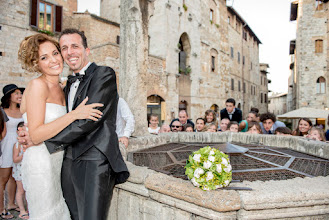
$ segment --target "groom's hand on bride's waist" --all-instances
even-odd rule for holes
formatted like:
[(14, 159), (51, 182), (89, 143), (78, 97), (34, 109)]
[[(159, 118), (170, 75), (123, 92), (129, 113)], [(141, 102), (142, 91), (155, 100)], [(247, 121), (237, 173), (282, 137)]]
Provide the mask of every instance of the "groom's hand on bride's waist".
[(30, 138), (28, 131), (27, 131), (25, 126), (23, 127), (19, 127), (18, 130), (18, 136), (17, 138), (19, 143), (23, 145), (24, 151), (29, 147), (33, 146), (33, 144)]

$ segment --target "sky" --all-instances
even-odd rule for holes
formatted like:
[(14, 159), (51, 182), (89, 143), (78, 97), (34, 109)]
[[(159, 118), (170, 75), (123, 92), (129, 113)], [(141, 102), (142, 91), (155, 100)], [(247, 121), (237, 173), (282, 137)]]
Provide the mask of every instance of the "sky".
[[(290, 4), (291, 0), (228, 0), (228, 5), (233, 7), (247, 23), (262, 43), (260, 46), (260, 63), (265, 63), (269, 64), (268, 77), (272, 81), (269, 85), (269, 90), (279, 93), (288, 91), (288, 79), (290, 71), (289, 68), (290, 63), (289, 48), (290, 40), (296, 39), (296, 23), (289, 20), (290, 14)], [(93, 13), (99, 15), (100, 7), (100, 0), (96, 0), (92, 1), (88, 0), (78, 0), (78, 12), (84, 12), (87, 8), (90, 13)]]

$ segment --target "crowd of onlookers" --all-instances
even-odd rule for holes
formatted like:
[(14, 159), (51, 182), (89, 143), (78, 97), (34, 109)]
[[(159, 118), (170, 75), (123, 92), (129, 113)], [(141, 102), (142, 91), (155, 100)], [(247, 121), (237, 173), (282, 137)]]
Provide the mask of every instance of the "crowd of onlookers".
[(312, 121), (307, 118), (300, 118), (297, 126), (293, 131), (282, 122), (277, 120), (276, 116), (272, 113), (268, 112), (267, 113), (259, 114), (259, 110), (256, 108), (251, 108), (244, 121), (243, 119), (241, 110), (235, 107), (235, 100), (231, 98), (226, 100), (225, 107), (220, 112), (218, 116), (214, 110), (206, 110), (205, 115), (196, 119), (195, 123), (190, 119), (186, 110), (179, 111), (178, 118), (172, 120), (170, 124), (163, 124), (159, 128), (159, 119), (158, 115), (149, 115), (149, 125), (148, 129), (149, 133), (154, 134), (169, 132), (227, 132), (225, 131), (234, 132), (244, 132), (252, 134), (268, 134), (301, 136), (320, 141), (329, 141), (329, 130), (325, 133), (321, 127), (313, 126)]

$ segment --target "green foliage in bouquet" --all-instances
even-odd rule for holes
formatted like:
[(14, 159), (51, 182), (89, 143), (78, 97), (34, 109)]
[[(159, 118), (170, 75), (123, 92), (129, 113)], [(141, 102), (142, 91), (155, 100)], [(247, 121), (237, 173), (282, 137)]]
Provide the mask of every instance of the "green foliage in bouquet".
[(185, 173), (191, 181), (193, 185), (200, 188), (204, 190), (212, 190), (228, 186), (232, 179), (232, 168), (229, 161), (228, 155), (214, 148), (207, 146), (196, 151), (192, 153), (187, 161), (185, 168), (186, 169)]

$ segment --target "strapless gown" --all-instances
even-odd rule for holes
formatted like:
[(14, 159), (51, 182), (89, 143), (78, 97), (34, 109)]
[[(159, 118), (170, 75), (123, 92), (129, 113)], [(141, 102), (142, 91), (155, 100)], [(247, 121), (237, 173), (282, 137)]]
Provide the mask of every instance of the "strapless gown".
[[(23, 186), (26, 192), (26, 197), (28, 204), (30, 220), (70, 220), (70, 213), (63, 197), (60, 176), (64, 153), (64, 151), (60, 151), (49, 155), (46, 145), (43, 143), (37, 146), (29, 147), (24, 153), (22, 163), (22, 170), (21, 168)], [(45, 124), (55, 120), (60, 117), (66, 114), (66, 107), (56, 104), (50, 103), (46, 103)], [(22, 116), (27, 124), (27, 118), (26, 113)]]

